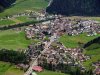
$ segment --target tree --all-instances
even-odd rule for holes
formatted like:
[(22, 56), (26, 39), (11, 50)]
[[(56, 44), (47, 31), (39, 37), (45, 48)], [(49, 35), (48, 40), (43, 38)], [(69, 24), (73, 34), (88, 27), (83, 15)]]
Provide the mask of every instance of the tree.
[(13, 3), (17, 0), (0, 0), (0, 11), (1, 11), (6, 8), (7, 8), (13, 4), (11, 3)]
[(100, 0), (53, 0), (53, 1), (49, 7), (47, 7), (47, 12), (50, 13), (58, 14), (71, 15), (87, 15), (85, 16), (94, 15), (100, 15)]
[(1, 49), (0, 52), (0, 61), (3, 61), (12, 63), (16, 64), (21, 63), (27, 63), (27, 57), (25, 53), (17, 51), (4, 49)]

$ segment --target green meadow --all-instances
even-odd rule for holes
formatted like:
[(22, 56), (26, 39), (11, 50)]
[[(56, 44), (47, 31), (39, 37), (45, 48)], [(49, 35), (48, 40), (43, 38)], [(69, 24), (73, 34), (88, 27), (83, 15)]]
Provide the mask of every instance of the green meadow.
[(42, 9), (45, 9), (47, 7), (48, 3), (48, 1), (44, 0), (16, 0), (16, 1), (15, 5), (14, 5), (9, 8), (5, 10), (1, 13), (0, 12), (0, 17), (3, 17), (8, 15), (12, 15), (16, 14), (21, 13), (32, 10), (33, 11), (38, 11)]
[(83, 65), (88, 69), (92, 68), (92, 66), (91, 66), (93, 62), (95, 62), (100, 61), (100, 44), (99, 43), (95, 43), (86, 48), (86, 51), (85, 49), (84, 54), (91, 56), (91, 59), (84, 62)]
[(0, 34), (0, 48), (3, 49), (1, 48), (12, 49), (16, 50), (19, 49), (26, 49), (28, 45), (34, 42), (35, 42), (35, 43), (39, 41), (37, 40), (29, 40), (25, 38), (25, 33), (22, 31), (18, 31), (8, 30), (6, 31), (1, 31)]
[(0, 26), (7, 25), (15, 24), (17, 22), (15, 22), (11, 20), (7, 19), (8, 20), (0, 20)]
[(45, 70), (43, 72), (39, 73), (36, 74), (41, 75), (68, 75), (70, 74), (59, 73), (61, 72), (56, 72)]
[(18, 69), (13, 65), (9, 64), (11, 63), (1, 62), (0, 60), (0, 75), (23, 75), (25, 73), (23, 71)]
[(77, 43), (81, 43), (84, 44), (93, 39), (99, 36), (100, 36), (100, 34), (96, 35), (97, 36), (93, 36), (89, 37), (85, 35), (87, 34), (82, 34), (75, 36), (69, 36), (65, 34), (63, 35), (59, 38), (59, 41), (65, 45), (67, 47), (72, 48), (79, 47), (79, 44)]

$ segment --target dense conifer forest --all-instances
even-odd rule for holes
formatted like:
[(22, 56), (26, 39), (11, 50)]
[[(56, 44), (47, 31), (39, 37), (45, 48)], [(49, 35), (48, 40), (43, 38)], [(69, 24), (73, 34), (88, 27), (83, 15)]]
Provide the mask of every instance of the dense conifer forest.
[(85, 16), (100, 15), (100, 0), (53, 0), (53, 1), (49, 7), (47, 8), (47, 12), (57, 14), (72, 15), (80, 15), (84, 16), (85, 14)]
[(8, 6), (12, 6), (10, 5), (16, 1), (17, 0), (0, 0), (0, 11), (3, 11), (4, 9), (10, 7)]

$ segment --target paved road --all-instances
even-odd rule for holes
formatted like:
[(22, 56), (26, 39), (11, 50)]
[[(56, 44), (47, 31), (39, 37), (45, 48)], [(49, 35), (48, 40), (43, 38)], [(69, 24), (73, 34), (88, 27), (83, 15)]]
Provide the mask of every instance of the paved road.
[(33, 61), (31, 65), (27, 71), (26, 71), (24, 75), (30, 75), (32, 71), (32, 67), (38, 65), (37, 61), (39, 57), (40, 59), (42, 53), (43, 54), (47, 49), (48, 51), (48, 49), (51, 44), (55, 39), (55, 35), (50, 37), (50, 42), (47, 42), (45, 48), (44, 49), (38, 57), (34, 60)]
[[(57, 34), (54, 34), (54, 35), (50, 37), (50, 42), (46, 42), (46, 45), (44, 49), (38, 57), (34, 60), (33, 61), (31, 65), (24, 75), (30, 75), (32, 71), (32, 67), (39, 64), (38, 63), (37, 61), (39, 57), (40, 58), (42, 53), (43, 55), (45, 51), (48, 50), (49, 46), (50, 48), (51, 43), (55, 41), (57, 36)], [(80, 62), (76, 61), (74, 61), (78, 63), (80, 67), (84, 67), (83, 66)], [(72, 59), (74, 59), (74, 56), (73, 56), (68, 52)], [(63, 44), (64, 48), (67, 48), (64, 46)]]

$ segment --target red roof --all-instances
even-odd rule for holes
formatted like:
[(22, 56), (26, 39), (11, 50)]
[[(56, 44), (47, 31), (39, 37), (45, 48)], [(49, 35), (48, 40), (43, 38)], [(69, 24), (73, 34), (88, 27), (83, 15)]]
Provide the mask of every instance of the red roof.
[(32, 70), (39, 72), (43, 71), (43, 68), (39, 66), (33, 66)]

